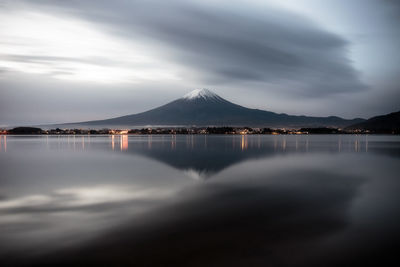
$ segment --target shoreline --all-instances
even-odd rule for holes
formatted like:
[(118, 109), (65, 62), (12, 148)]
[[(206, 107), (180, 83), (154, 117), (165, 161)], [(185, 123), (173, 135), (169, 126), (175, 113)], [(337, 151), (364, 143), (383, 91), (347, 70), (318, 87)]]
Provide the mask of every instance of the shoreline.
[(204, 127), (198, 128), (194, 127), (188, 128), (151, 128), (151, 127), (139, 129), (112, 129), (106, 128), (98, 130), (96, 129), (79, 129), (75, 128), (69, 129), (62, 129), (58, 128), (50, 130), (33, 127), (18, 127), (8, 130), (4, 129), (0, 129), (0, 135), (49, 135), (53, 136), (68, 135), (308, 135), (312, 134), (325, 135), (329, 134), (333, 135), (364, 134), (375, 134), (398, 135), (400, 134), (400, 129), (375, 129), (371, 130), (365, 129), (348, 129), (323, 127), (307, 128), (261, 128), (239, 127), (227, 127)]

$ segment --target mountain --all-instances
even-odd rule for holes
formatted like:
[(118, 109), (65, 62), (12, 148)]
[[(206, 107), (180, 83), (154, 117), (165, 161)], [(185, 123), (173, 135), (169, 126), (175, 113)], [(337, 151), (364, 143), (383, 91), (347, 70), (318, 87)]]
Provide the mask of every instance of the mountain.
[(145, 112), (103, 120), (91, 121), (77, 123), (65, 124), (62, 126), (75, 125), (73, 126), (99, 127), (122, 126), (126, 127), (151, 125), (152, 126), (219, 126), (223, 125), (236, 126), (271, 127), (318, 127), (322, 126), (337, 127), (343, 127), (364, 121), (361, 119), (348, 120), (333, 116), (327, 117), (319, 117), (293, 116), (285, 114), (278, 114), (273, 112), (256, 109), (251, 109), (229, 102), (216, 94), (206, 89), (197, 89), (185, 95), (181, 98), (159, 107)]
[(352, 130), (357, 129), (368, 130), (372, 132), (381, 133), (400, 133), (400, 111), (396, 112), (380, 116), (373, 117), (363, 122), (352, 125), (346, 128)]

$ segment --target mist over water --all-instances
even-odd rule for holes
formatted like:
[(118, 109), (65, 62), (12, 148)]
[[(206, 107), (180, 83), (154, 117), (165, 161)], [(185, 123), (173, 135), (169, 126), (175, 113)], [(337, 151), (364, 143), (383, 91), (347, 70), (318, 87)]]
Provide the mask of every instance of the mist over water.
[(400, 164), (400, 138), (396, 136), (341, 135), (279, 136), (262, 135), (242, 136), (191, 135), (173, 136), (139, 136), (0, 136), (0, 266), (89, 266), (307, 266), (332, 266), (382, 264), (396, 253), (400, 238), (399, 178)]

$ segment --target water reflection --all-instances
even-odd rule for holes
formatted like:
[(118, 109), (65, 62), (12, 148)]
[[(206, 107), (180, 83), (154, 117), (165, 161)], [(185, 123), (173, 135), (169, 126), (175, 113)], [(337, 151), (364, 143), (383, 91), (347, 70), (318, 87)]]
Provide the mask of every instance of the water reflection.
[(356, 266), (376, 263), (396, 254), (395, 245), (400, 241), (399, 174), (400, 137), (391, 136), (142, 136), (115, 135), (109, 136), (64, 136), (59, 137), (35, 136), (29, 137), (1, 136), (0, 177), (0, 266), (98, 266), (306, 266)]
[(5, 135), (0, 135), (0, 152), (5, 151), (3, 152), (7, 152), (7, 136)]
[(120, 135), (120, 150), (123, 151), (128, 149), (128, 135)]
[(241, 137), (241, 149), (242, 151), (247, 149), (248, 147), (247, 136), (243, 135)]
[[(241, 135), (237, 136), (220, 136), (194, 135), (178, 136), (174, 135), (160, 136), (144, 136), (112, 135), (108, 137), (74, 136), (40, 137), (36, 138), (46, 138), (47, 149), (56, 149), (63, 150), (72, 148), (74, 150), (85, 150), (91, 143), (91, 139), (95, 138), (96, 142), (94, 149), (107, 149), (97, 142), (101, 137), (109, 140), (109, 149), (116, 151), (116, 146), (120, 147), (119, 151), (151, 158), (183, 171), (191, 177), (198, 179), (206, 179), (218, 173), (224, 169), (239, 162), (255, 158), (266, 157), (297, 153), (357, 153), (369, 151), (369, 140), (367, 135), (361, 136), (260, 136)], [(372, 141), (371, 149), (376, 153), (390, 154), (392, 156), (399, 156), (399, 143), (393, 142), (386, 143), (379, 142), (379, 146), (376, 146), (376, 141)], [(7, 138), (2, 136), (1, 151), (7, 152)], [(49, 144), (48, 139), (57, 139), (57, 147), (54, 147), (54, 141)]]
[[(133, 260), (135, 265), (163, 266), (161, 265), (187, 266), (190, 261), (196, 266), (209, 265), (218, 262), (218, 266), (246, 266), (254, 260), (263, 265), (273, 258), (286, 266), (305, 261), (302, 255), (310, 249), (317, 249), (321, 243), (317, 241), (327, 239), (348, 227), (348, 217), (347, 212), (363, 181), (357, 177), (348, 182), (350, 177), (333, 176), (326, 173), (309, 173), (297, 177), (295, 181), (288, 180), (281, 183), (282, 175), (277, 175), (270, 177), (272, 184), (280, 184), (280, 186), (272, 186), (256, 180), (250, 185), (244, 183), (209, 185), (194, 190), (190, 189), (179, 196), (174, 201), (154, 210), (137, 220), (131, 221), (104, 235), (94, 239), (78, 250), (66, 251), (60, 260), (57, 255), (45, 259), (46, 264), (55, 265), (100, 264), (125, 266)], [(287, 247), (296, 248), (297, 253), (290, 258), (278, 256), (286, 253)], [(295, 191), (291, 189), (290, 182), (295, 182), (298, 187)], [(325, 255), (320, 254), (313, 260), (322, 260)], [(310, 179), (310, 174), (323, 179)], [(308, 184), (315, 184), (311, 189)], [(283, 174), (292, 176), (291, 172)], [(263, 254), (265, 258), (259, 258)]]
[[(314, 152), (329, 153), (342, 152), (340, 153), (368, 152), (368, 140), (367, 136), (332, 136), (326, 140), (322, 137), (310, 137), (315, 140), (310, 141), (308, 136), (250, 136), (246, 135), (225, 137), (221, 136), (195, 136), (191, 135), (183, 136), (131, 136), (131, 147), (126, 146), (125, 150), (129, 153), (149, 157), (174, 167), (183, 171), (191, 177), (198, 179), (206, 179), (218, 173), (228, 167), (239, 162), (255, 158), (276, 156), (285, 154)], [(387, 147), (386, 150), (391, 150), (396, 151), (397, 144), (393, 147)], [(140, 140), (146, 140), (142, 143)], [(379, 148), (384, 152), (383, 148)]]

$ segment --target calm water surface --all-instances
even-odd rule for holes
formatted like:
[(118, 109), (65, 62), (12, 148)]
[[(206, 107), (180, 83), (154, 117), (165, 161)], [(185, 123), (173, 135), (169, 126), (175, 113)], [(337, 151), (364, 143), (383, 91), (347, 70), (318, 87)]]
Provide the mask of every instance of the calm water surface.
[(400, 243), (400, 136), (313, 135), (309, 136), (185, 136), (0, 136), (0, 266), (257, 266), (390, 266), (389, 257), (396, 255)]

